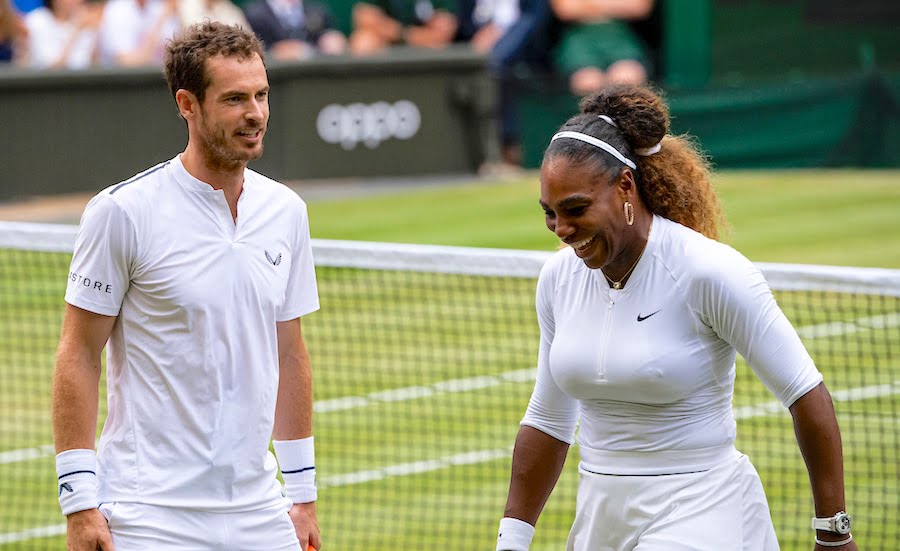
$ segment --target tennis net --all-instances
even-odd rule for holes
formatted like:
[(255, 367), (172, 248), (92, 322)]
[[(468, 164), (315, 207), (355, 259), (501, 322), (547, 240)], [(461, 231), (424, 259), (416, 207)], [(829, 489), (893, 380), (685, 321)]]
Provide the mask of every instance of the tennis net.
[[(304, 320), (304, 332), (314, 367), (319, 521), (325, 543), (332, 550), (467, 548), (491, 550), (505, 502), (513, 441), (533, 385), (538, 338), (533, 302), (536, 276), (549, 253), (538, 252), (313, 240), (322, 309)], [(760, 264), (781, 306), (799, 332), (832, 392), (843, 432), (848, 506), (855, 518), (853, 532), (862, 549), (895, 550), (900, 533), (895, 519), (900, 508), (900, 270)], [(49, 395), (69, 263), (76, 227), (0, 222), (0, 549), (63, 550), (65, 525), (57, 504)], [(764, 481), (782, 550), (810, 549), (813, 535), (808, 523), (813, 510), (806, 470), (794, 439), (790, 416), (739, 358), (734, 406), (738, 422), (738, 448), (750, 456)], [(577, 450), (572, 449), (564, 472), (540, 519), (532, 550), (562, 550), (575, 506)], [(105, 413), (105, 398), (101, 398), (101, 424)]]

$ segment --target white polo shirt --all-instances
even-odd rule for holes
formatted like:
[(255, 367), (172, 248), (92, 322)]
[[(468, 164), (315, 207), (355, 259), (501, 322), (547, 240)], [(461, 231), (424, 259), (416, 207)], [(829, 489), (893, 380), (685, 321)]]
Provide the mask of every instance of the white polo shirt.
[(107, 347), (108, 415), (98, 447), (100, 501), (132, 502), (215, 511), (249, 510), (277, 503), (281, 495), (274, 458), (267, 451), (273, 428), (279, 372), (275, 323), (294, 319), (319, 309), (305, 203), (289, 188), (247, 169), (235, 224), (223, 193), (189, 175), (177, 157), (101, 192), (90, 202), (81, 220), (65, 300), (76, 307), (117, 318)]
[(787, 407), (823, 380), (789, 321), (778, 307), (761, 272), (737, 251), (669, 220), (655, 215), (646, 248), (623, 290), (611, 290), (601, 270), (590, 270), (570, 247), (555, 254), (542, 269), (537, 288), (537, 311), (541, 337), (536, 385), (522, 424), (532, 426), (564, 442), (573, 443), (576, 424), (580, 418), (579, 439), (583, 467), (589, 471), (607, 474), (666, 474), (707, 470), (734, 453), (736, 424), (732, 409), (736, 352), (741, 354), (768, 389)]

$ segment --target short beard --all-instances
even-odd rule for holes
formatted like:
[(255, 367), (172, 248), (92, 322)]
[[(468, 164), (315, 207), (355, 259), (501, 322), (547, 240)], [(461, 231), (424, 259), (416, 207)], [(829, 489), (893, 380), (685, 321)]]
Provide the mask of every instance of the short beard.
[(245, 164), (250, 161), (258, 159), (262, 155), (263, 149), (263, 144), (260, 144), (259, 149), (253, 152), (238, 152), (233, 149), (228, 147), (228, 141), (224, 134), (224, 130), (217, 134), (208, 127), (204, 117), (201, 127), (201, 145), (206, 154), (207, 161), (211, 168), (227, 170), (232, 169), (239, 165)]

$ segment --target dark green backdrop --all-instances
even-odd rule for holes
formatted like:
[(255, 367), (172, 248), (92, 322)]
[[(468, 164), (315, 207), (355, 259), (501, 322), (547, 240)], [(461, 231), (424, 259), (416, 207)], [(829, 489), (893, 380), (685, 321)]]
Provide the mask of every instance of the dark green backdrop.
[[(667, 91), (673, 114), (673, 131), (694, 134), (719, 168), (815, 167), (823, 166), (900, 167), (900, 14), (897, 0), (854, 0), (852, 9), (838, 0), (663, 0), (656, 5), (660, 35), (648, 37), (660, 50), (659, 84)], [(252, 166), (278, 179), (329, 178), (474, 173), (484, 160), (497, 157), (491, 113), (495, 88), (485, 70), (485, 60), (462, 45), (443, 51), (411, 51), (403, 48), (365, 60), (346, 57), (270, 65), (273, 114), (264, 157)], [(72, 72), (0, 70), (0, 116), (8, 128), (0, 137), (0, 199), (50, 193), (98, 190), (180, 152), (187, 135), (157, 68)], [(538, 166), (547, 140), (561, 123), (576, 111), (577, 101), (557, 78), (523, 76), (519, 101), (524, 159), (527, 167)], [(415, 104), (421, 119), (415, 135), (341, 144), (329, 143), (316, 131), (317, 118), (326, 106), (339, 105), (346, 128), (362, 132), (366, 117), (345, 119), (357, 108), (371, 116), (377, 108), (405, 101)], [(341, 28), (349, 32), (352, 0), (329, 0)]]
[[(900, 74), (892, 75), (868, 72), (841, 77), (806, 79), (796, 82), (736, 86), (712, 85), (696, 90), (676, 88), (668, 91), (673, 133), (688, 133), (698, 138), (702, 148), (718, 168), (793, 168), (849, 166), (862, 167), (900, 167)], [(577, 112), (578, 99), (568, 94), (560, 83), (545, 83), (527, 88), (520, 101), (520, 115), (524, 121), (522, 139), (525, 164), (530, 167), (539, 166), (547, 140), (568, 117)]]

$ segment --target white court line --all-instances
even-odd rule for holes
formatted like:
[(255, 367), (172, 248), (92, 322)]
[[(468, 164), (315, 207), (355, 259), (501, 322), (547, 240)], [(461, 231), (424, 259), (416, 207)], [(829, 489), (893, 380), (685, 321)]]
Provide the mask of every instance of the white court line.
[[(387, 403), (410, 400), (447, 393), (482, 389), (497, 386), (507, 382), (521, 383), (535, 381), (536, 367), (527, 369), (515, 370), (496, 375), (471, 377), (437, 382), (427, 386), (413, 386), (369, 393), (364, 396), (351, 396), (314, 402), (313, 410), (317, 413), (326, 413), (363, 407), (377, 403)], [(35, 459), (39, 459), (56, 455), (53, 443), (41, 446), (0, 452), (0, 465)]]
[[(842, 423), (852, 421), (854, 422), (867, 423), (871, 426), (880, 425), (895, 425), (900, 427), (900, 417), (885, 414), (879, 415), (852, 413), (842, 413), (839, 419)], [(896, 437), (899, 433), (894, 433), (893, 438), (896, 439)]]
[[(323, 413), (347, 410), (364, 407), (378, 403), (396, 402), (423, 398), (445, 393), (483, 389), (500, 385), (506, 382), (530, 382), (535, 380), (535, 368), (508, 371), (498, 375), (478, 376), (437, 382), (430, 385), (404, 387), (375, 392), (362, 396), (349, 396), (315, 402), (313, 408), (314, 413)], [(860, 318), (852, 322), (836, 322), (799, 327), (797, 331), (800, 336), (809, 339), (831, 337), (873, 329), (884, 329), (900, 326), (900, 313), (895, 312), (882, 315)], [(55, 454), (54, 445), (49, 444), (36, 447), (0, 452), (0, 465), (51, 456)], [(736, 408), (737, 419), (759, 407), (764, 412), (772, 412), (782, 409), (778, 402)], [(834, 393), (836, 400), (839, 393)]]
[[(509, 371), (498, 375), (478, 376), (437, 382), (430, 385), (404, 387), (375, 392), (362, 396), (349, 396), (315, 402), (313, 407), (314, 413), (324, 413), (347, 410), (364, 407), (374, 404), (412, 400), (447, 393), (482, 389), (497, 386), (507, 382), (521, 383), (535, 381), (535, 368)], [(896, 313), (860, 318), (852, 322), (836, 322), (801, 327), (797, 330), (801, 337), (809, 339), (830, 337), (854, 333), (865, 330), (892, 328), (900, 325), (900, 313)], [(0, 465), (52, 456), (55, 452), (53, 444), (47, 444), (41, 446), (0, 452)], [(744, 406), (735, 410), (737, 418), (754, 411), (771, 412), (782, 409), (779, 403), (774, 402), (753, 406)], [(833, 394), (838, 401), (839, 391)]]
[[(328, 476), (319, 478), (317, 483), (320, 488), (332, 488), (366, 483), (401, 476), (407, 476), (429, 472), (457, 466), (472, 465), (509, 457), (512, 451), (512, 447), (486, 450), (456, 454), (435, 459), (391, 465), (375, 469)], [(59, 524), (26, 530), (19, 532), (0, 534), (0, 545), (33, 539), (58, 536), (66, 534), (66, 524)]]
[(500, 448), (502, 449), (482, 450), (459, 454), (433, 459), (393, 465), (375, 469), (322, 477), (317, 481), (319, 487), (338, 487), (357, 484), (386, 479), (392, 477), (412, 475), (434, 471), (454, 466), (471, 465), (509, 457), (513, 448)]
[[(443, 393), (476, 390), (497, 386), (505, 382), (530, 382), (535, 380), (535, 368), (511, 371), (498, 375), (479, 376), (438, 382), (425, 386), (413, 386), (375, 392), (362, 396), (351, 396), (315, 402), (313, 409), (317, 413), (321, 413), (359, 408), (380, 402), (395, 402), (421, 398)], [(811, 339), (833, 337), (873, 329), (884, 329), (900, 326), (900, 313), (896, 313), (860, 318), (852, 322), (834, 322), (800, 327), (797, 331), (801, 337)]]
[[(55, 456), (55, 448), (54, 444), (46, 444), (37, 447), (12, 450), (4, 452), (0, 452), (0, 465), (35, 459), (41, 459), (47, 457)], [(99, 438), (95, 442), (95, 447), (99, 445)]]
[(52, 444), (47, 444), (37, 447), (12, 450), (4, 452), (0, 452), (0, 465), (10, 463), (34, 459), (38, 459), (52, 455), (55, 455), (55, 446)]
[[(835, 402), (848, 402), (900, 394), (900, 379), (892, 384), (875, 385), (834, 391), (829, 392)], [(775, 414), (789, 415), (789, 410), (778, 401), (771, 401), (748, 406), (735, 407), (733, 411), (737, 420)]]
[[(458, 392), (487, 388), (499, 385), (505, 382), (529, 382), (534, 380), (535, 368), (510, 371), (496, 376), (480, 376), (439, 382), (426, 386), (414, 386), (370, 393), (365, 396), (351, 396), (315, 402), (313, 410), (318, 413), (323, 413), (364, 407), (374, 403), (403, 401), (432, 396), (437, 393)], [(376, 469), (323, 477), (319, 483), (324, 487), (336, 487), (373, 481), (395, 476), (405, 476), (449, 467), (455, 465), (479, 463), (505, 457), (509, 450), (495, 449), (397, 465)], [(802, 327), (798, 329), (799, 336), (807, 338), (822, 338), (854, 333), (864, 330), (891, 328), (900, 325), (900, 312), (883, 315), (861, 318), (852, 323), (848, 322), (828, 323)], [(900, 393), (900, 380), (891, 384), (871, 386), (831, 392), (835, 401), (852, 401)], [(0, 452), (0, 464), (37, 459), (54, 455), (55, 450), (52, 444), (36, 447)], [(32, 529), (16, 533), (0, 534), (0, 545), (30, 539), (65, 534), (65, 524)], [(786, 410), (777, 400), (751, 406), (744, 406), (733, 409), (737, 420), (773, 414), (785, 414)]]
[(364, 396), (352, 396), (314, 402), (313, 409), (315, 413), (323, 413), (357, 408), (380, 402), (393, 402), (409, 400), (432, 396), (438, 394), (470, 391), (493, 387), (508, 382), (530, 382), (535, 380), (536, 367), (511, 371), (496, 375), (479, 376), (435, 382), (431, 385), (403, 387), (389, 390), (370, 393)]
[[(378, 481), (394, 477), (414, 475), (462, 465), (472, 465), (509, 457), (512, 452), (512, 448), (497, 448), (456, 454), (433, 459), (391, 465), (380, 468), (321, 477), (317, 482), (321, 488), (332, 488)], [(836, 391), (831, 394), (836, 401), (853, 401), (891, 395), (900, 393), (900, 381), (896, 381), (892, 384), (878, 385)], [(0, 535), (0, 545), (37, 538), (63, 535), (67, 525), (59, 524)], [(786, 410), (779, 402), (774, 401), (751, 406), (745, 406), (734, 410), (736, 419), (744, 419), (775, 414), (783, 414)]]
[(66, 524), (53, 525), (36, 528), (14, 533), (0, 534), (0, 545), (33, 539), (60, 536), (66, 534)]
[(886, 329), (900, 326), (900, 311), (887, 314), (867, 317), (857, 319), (851, 322), (839, 321), (801, 327), (797, 329), (797, 333), (803, 338), (812, 339), (838, 336), (855, 333), (872, 329)]
[[(429, 385), (404, 387), (374, 392), (361, 396), (349, 396), (315, 402), (313, 408), (314, 413), (324, 413), (347, 410), (364, 407), (378, 403), (387, 403), (418, 399), (446, 393), (470, 391), (493, 387), (508, 382), (524, 383), (534, 381), (536, 368), (509, 371), (498, 375), (478, 376), (437, 382)], [(852, 322), (836, 322), (799, 327), (797, 331), (800, 336), (809, 339), (831, 337), (873, 329), (884, 329), (900, 326), (900, 313), (895, 312), (882, 315), (860, 318)], [(0, 465), (34, 459), (39, 459), (55, 455), (55, 449), (51, 443), (41, 446), (0, 452)], [(735, 410), (736, 417), (740, 419), (742, 415), (751, 414), (758, 409), (763, 415), (783, 409), (777, 401), (753, 406), (744, 406)], [(832, 394), (839, 401), (839, 391)]]

